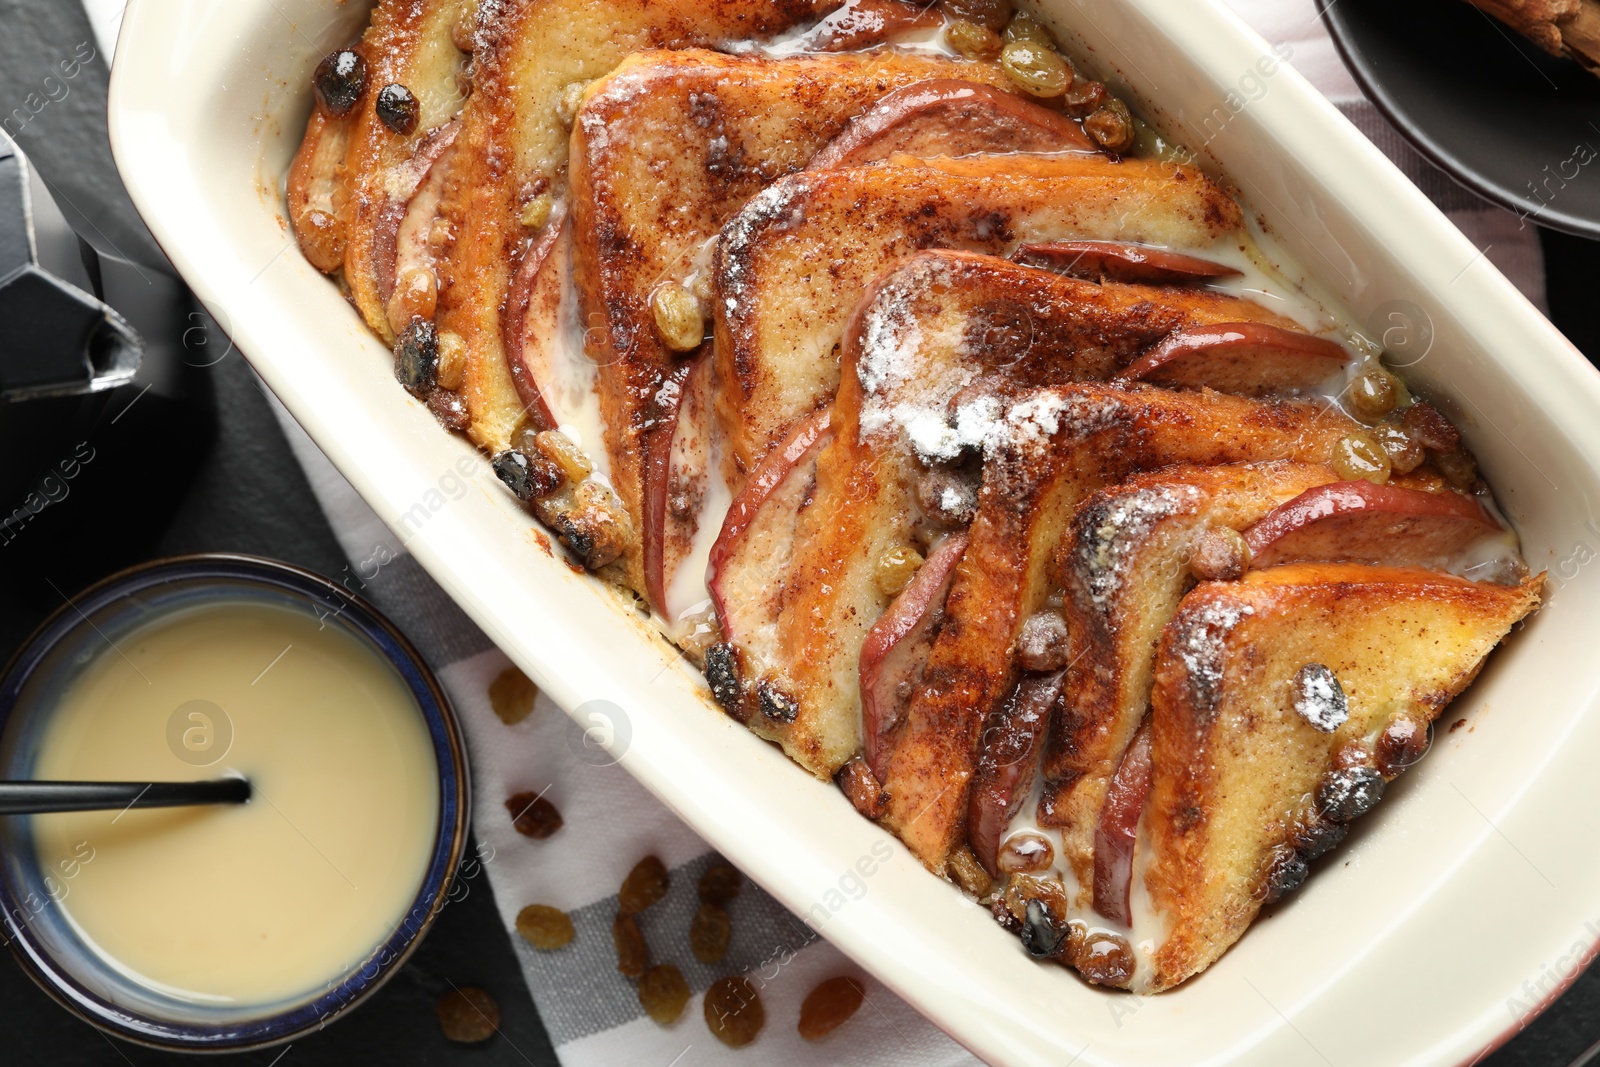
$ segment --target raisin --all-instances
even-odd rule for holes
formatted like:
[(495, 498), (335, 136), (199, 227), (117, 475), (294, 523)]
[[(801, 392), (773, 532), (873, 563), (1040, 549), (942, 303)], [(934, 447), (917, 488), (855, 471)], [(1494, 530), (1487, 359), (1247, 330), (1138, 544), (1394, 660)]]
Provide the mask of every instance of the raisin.
[(516, 794), (505, 801), (505, 808), (511, 813), (513, 824), (516, 830), (526, 836), (540, 840), (548, 838), (561, 829), (563, 822), (562, 816), (553, 804), (539, 795), (525, 792)]
[(1195, 579), (1203, 581), (1232, 581), (1240, 579), (1249, 565), (1250, 550), (1246, 541), (1237, 531), (1226, 527), (1213, 527), (1198, 537), (1188, 566)]
[(1019, 875), (1011, 878), (1006, 885), (1003, 898), (1011, 913), (1019, 923), (1026, 919), (1026, 904), (1032, 900), (1038, 900), (1045, 904), (1054, 919), (1060, 920), (1069, 911), (1069, 896), (1064, 886), (1059, 880), (1035, 877), (1030, 875)]
[(993, 891), (993, 880), (974, 855), (970, 847), (964, 846), (952, 853), (947, 864), (947, 874), (969, 896), (981, 899)]
[(532, 904), (521, 909), (516, 918), (516, 929), (521, 936), (536, 948), (549, 951), (562, 948), (571, 943), (575, 933), (573, 923), (567, 914), (559, 909), (545, 905)]
[(838, 777), (840, 787), (857, 811), (865, 818), (876, 820), (886, 812), (889, 799), (888, 794), (863, 758), (857, 756), (841, 770)]
[(1020, 935), (1021, 923), (1012, 913), (1005, 899), (1002, 895), (996, 898), (990, 908), (992, 914), (999, 925), (1008, 932)]
[(1054, 861), (1054, 850), (1050, 840), (1043, 835), (1033, 831), (1020, 831), (1010, 835), (1001, 843), (997, 856), (997, 866), (1001, 871), (1009, 874), (1018, 873), (1035, 873), (1050, 869)]
[(1042, 672), (1058, 670), (1067, 665), (1069, 657), (1069, 642), (1066, 622), (1059, 613), (1052, 611), (1039, 611), (1028, 617), (1020, 628), (1016, 645), (1016, 653), (1019, 666), (1024, 670)]
[(862, 982), (852, 977), (840, 976), (823, 981), (807, 995), (801, 1006), (798, 1031), (802, 1038), (814, 1042), (832, 1032), (853, 1016), (863, 1003), (865, 992)]
[(328, 113), (336, 119), (345, 116), (355, 107), (364, 91), (367, 75), (366, 62), (360, 54), (350, 49), (340, 49), (329, 54), (317, 66), (313, 79), (316, 96)]
[(742, 976), (730, 976), (715, 981), (706, 991), (703, 1003), (705, 1021), (712, 1034), (728, 1047), (739, 1048), (748, 1045), (756, 1039), (765, 1022), (765, 1011), (757, 991), (748, 979)]
[(1316, 818), (1308, 824), (1297, 829), (1290, 842), (1304, 859), (1309, 861), (1320, 858), (1341, 843), (1350, 831), (1347, 825)]
[(963, 20), (996, 31), (1003, 30), (1011, 20), (1013, 13), (1013, 5), (1011, 0), (941, 0), (941, 6), (948, 18), (958, 20)]
[(1021, 942), (1026, 952), (1035, 959), (1056, 958), (1068, 944), (1069, 940), (1065, 926), (1057, 922), (1040, 899), (1031, 899), (1026, 902), (1021, 934)]
[(662, 964), (647, 969), (640, 978), (638, 988), (638, 999), (641, 1006), (654, 1021), (663, 1026), (669, 1026), (675, 1023), (681, 1015), (690, 995), (689, 986), (678, 968), (670, 964)]
[(725, 906), (738, 896), (742, 887), (742, 876), (737, 869), (726, 864), (718, 864), (710, 867), (703, 873), (698, 882), (698, 895), (701, 902)]
[(1109, 97), (1103, 83), (1086, 78), (1078, 77), (1063, 95), (1062, 100), (1063, 108), (1066, 113), (1075, 117), (1083, 118), (1092, 114), (1101, 108)]
[(404, 388), (414, 396), (423, 399), (436, 388), (439, 356), (438, 334), (433, 323), (419, 318), (411, 321), (399, 334), (394, 345), (395, 375)]
[(794, 723), (798, 713), (798, 703), (790, 696), (769, 682), (762, 682), (758, 687), (758, 702), (761, 713), (768, 718), (784, 723)]
[(998, 33), (988, 27), (963, 19), (955, 19), (946, 27), (946, 42), (958, 54), (970, 59), (994, 60), (1003, 49), (1004, 43)]
[(1268, 872), (1265, 888), (1265, 903), (1275, 903), (1301, 887), (1308, 876), (1309, 869), (1305, 858), (1292, 848), (1285, 848), (1278, 854)]
[(1392, 471), (1396, 473), (1407, 474), (1417, 469), (1427, 457), (1424, 448), (1400, 427), (1392, 424), (1385, 424), (1374, 428), (1373, 435), (1390, 459)]
[(647, 967), (649, 956), (648, 947), (632, 915), (619, 912), (614, 920), (612, 932), (618, 971), (626, 977), (637, 978), (643, 975)]
[(1437, 453), (1433, 456), (1434, 464), (1450, 485), (1457, 489), (1465, 490), (1473, 488), (1478, 478), (1478, 471), (1475, 459), (1467, 449), (1459, 448), (1448, 452)]
[(978, 503), (978, 489), (973, 479), (961, 471), (940, 465), (932, 468), (920, 476), (916, 485), (916, 497), (920, 506), (929, 517), (946, 526), (957, 527), (970, 524), (976, 514)]
[(719, 963), (727, 953), (731, 930), (730, 914), (720, 904), (702, 903), (691, 922), (689, 937), (691, 950), (696, 959), (705, 964)]
[(1331, 733), (1346, 721), (1349, 715), (1347, 698), (1338, 679), (1328, 667), (1319, 663), (1310, 663), (1301, 667), (1293, 679), (1293, 707), (1300, 717), (1321, 733)]
[(1122, 101), (1108, 95), (1101, 105), (1083, 120), (1083, 129), (1103, 150), (1113, 155), (1120, 155), (1130, 150), (1136, 141), (1137, 129), (1130, 111)]
[(495, 713), (507, 725), (523, 721), (532, 711), (539, 690), (516, 666), (506, 668), (489, 685), (490, 702)]
[(713, 697), (720, 706), (731, 715), (737, 715), (741, 702), (740, 698), (741, 688), (736, 650), (731, 644), (721, 643), (710, 646), (706, 651), (704, 673)]
[(875, 575), (875, 582), (880, 592), (889, 597), (897, 596), (908, 585), (924, 561), (922, 555), (909, 546), (901, 545), (888, 550), (879, 558)]
[(618, 896), (620, 909), (625, 914), (636, 914), (643, 911), (661, 899), (666, 893), (669, 882), (667, 870), (658, 856), (650, 855), (640, 860), (632, 869), (622, 883)]
[(1025, 92), (1040, 98), (1059, 97), (1071, 86), (1074, 74), (1062, 57), (1050, 48), (1030, 40), (1014, 40), (1004, 46), (999, 62), (1014, 84)]
[(1404, 430), (1425, 448), (1433, 451), (1446, 452), (1454, 450), (1460, 443), (1460, 434), (1446, 417), (1435, 408), (1424, 402), (1416, 402), (1406, 409), (1401, 421)]
[(1120, 986), (1126, 984), (1134, 974), (1136, 963), (1132, 948), (1123, 936), (1104, 930), (1094, 930), (1085, 934), (1082, 944), (1076, 953), (1074, 964), (1085, 979), (1092, 984)]
[(486, 1040), (497, 1032), (500, 1022), (500, 1013), (497, 1002), (490, 994), (478, 987), (466, 986), (451, 991), (440, 998), (436, 1005), (436, 1013), (442, 1033), (447, 1040), (460, 1043), (476, 1043)]
[(1392, 412), (1401, 400), (1402, 392), (1399, 381), (1391, 374), (1379, 368), (1362, 372), (1351, 380), (1345, 395), (1346, 407), (1355, 415), (1364, 421), (1375, 422)]
[(1433, 727), (1431, 723), (1423, 724), (1408, 716), (1400, 716), (1390, 723), (1378, 740), (1375, 750), (1377, 769), (1386, 779), (1391, 779), (1420, 760), (1431, 748)]
[(665, 347), (671, 351), (679, 353), (689, 352), (699, 347), (705, 336), (705, 311), (693, 293), (676, 284), (667, 284), (658, 288), (652, 298), (652, 308), (658, 335)]
[(1330, 463), (1342, 479), (1347, 481), (1366, 480), (1379, 485), (1388, 482), (1392, 469), (1392, 464), (1387, 453), (1373, 435), (1361, 432), (1345, 435), (1335, 445)]
[(416, 97), (404, 86), (397, 83), (392, 83), (380, 89), (376, 102), (376, 113), (385, 126), (395, 133), (404, 136), (415, 131), (420, 116), (420, 105)]
[(464, 397), (458, 392), (437, 388), (427, 394), (425, 403), (429, 410), (444, 428), (457, 432), (463, 432), (469, 428), (471, 423), (471, 416)]
[(1366, 766), (1355, 766), (1334, 771), (1324, 777), (1318, 788), (1316, 798), (1318, 807), (1327, 818), (1336, 822), (1348, 822), (1370, 811), (1382, 798), (1385, 782), (1377, 770)]

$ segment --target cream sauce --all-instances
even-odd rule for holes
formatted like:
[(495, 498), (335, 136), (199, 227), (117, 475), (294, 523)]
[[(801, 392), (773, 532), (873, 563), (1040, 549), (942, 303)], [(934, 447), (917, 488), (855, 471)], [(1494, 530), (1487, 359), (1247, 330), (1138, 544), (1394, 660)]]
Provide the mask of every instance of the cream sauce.
[(282, 607), (236, 603), (192, 609), (149, 622), (92, 660), (64, 694), (43, 730), (35, 777), (54, 780), (185, 781), (235, 774), (250, 778), (254, 797), (245, 805), (52, 814), (32, 817), (38, 860), (48, 870), (75, 870), (57, 901), (68, 922), (111, 967), (140, 984), (179, 998), (215, 1004), (270, 1004), (318, 991), (360, 965), (400, 925), (424, 878), (437, 831), (439, 786), (433, 747), (417, 704), (392, 666), (343, 630)]

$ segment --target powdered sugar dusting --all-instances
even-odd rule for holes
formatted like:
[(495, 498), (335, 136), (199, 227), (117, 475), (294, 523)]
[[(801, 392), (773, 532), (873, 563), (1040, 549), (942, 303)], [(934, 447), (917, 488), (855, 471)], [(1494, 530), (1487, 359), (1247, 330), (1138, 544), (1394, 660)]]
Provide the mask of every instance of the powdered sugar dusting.
[(1188, 678), (1191, 702), (1198, 710), (1214, 710), (1223, 674), (1223, 659), (1229, 634), (1247, 617), (1254, 614), (1254, 607), (1222, 601), (1211, 600), (1186, 613), (1176, 651), (1184, 665)]
[(1308, 723), (1320, 732), (1331, 733), (1347, 720), (1349, 715), (1347, 699), (1337, 678), (1329, 668), (1320, 663), (1311, 663), (1302, 667), (1295, 676), (1293, 705), (1296, 712)]
[(1117, 495), (1107, 501), (1091, 504), (1086, 510), (1075, 548), (1074, 582), (1081, 583), (1078, 592), (1098, 611), (1105, 612), (1124, 586), (1135, 555), (1159, 522), (1191, 507), (1202, 496), (1196, 486), (1160, 486)]

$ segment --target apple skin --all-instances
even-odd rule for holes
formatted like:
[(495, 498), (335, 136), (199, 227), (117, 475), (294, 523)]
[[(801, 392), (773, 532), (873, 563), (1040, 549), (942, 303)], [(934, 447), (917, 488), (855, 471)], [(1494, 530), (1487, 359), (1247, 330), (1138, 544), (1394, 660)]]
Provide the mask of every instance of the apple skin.
[(976, 858), (992, 876), (998, 877), (997, 852), (1017, 808), (1030, 794), (1034, 776), (1038, 773), (1038, 755), (1053, 709), (1060, 698), (1067, 674), (1064, 668), (1047, 674), (1028, 674), (1018, 682), (1008, 700), (991, 716), (979, 743), (980, 750), (968, 798), (967, 826), (968, 842)]
[(730, 641), (735, 637), (726, 599), (725, 574), (727, 562), (739, 549), (750, 527), (766, 502), (808, 455), (820, 450), (829, 440), (830, 412), (823, 409), (800, 422), (780, 445), (772, 450), (760, 461), (730, 505), (718, 535), (708, 554), (708, 590), (716, 612)]
[(535, 292), (551, 284), (560, 285), (559, 273), (567, 268), (554, 254), (563, 236), (567, 220), (565, 202), (557, 203), (547, 224), (540, 232), (524, 241), (507, 296), (506, 312), (502, 317), (502, 344), (514, 384), (531, 420), (542, 430), (556, 429), (557, 421), (544, 398), (527, 353), (525, 321), (529, 315)]
[(861, 647), (858, 670), (863, 721), (864, 753), (868, 766), (881, 782), (885, 778), (893, 751), (892, 737), (902, 718), (904, 701), (897, 699), (896, 690), (902, 681), (913, 681), (931, 643), (925, 640), (938, 617), (969, 539), (965, 531), (950, 534), (930, 555), (868, 633)]
[(1432, 492), (1359, 480), (1333, 483), (1313, 488), (1272, 510), (1242, 533), (1251, 551), (1252, 568), (1290, 562), (1355, 562), (1376, 565), (1447, 569), (1450, 561), (1478, 539), (1505, 531), (1475, 498), (1448, 491)]
[(1099, 240), (1075, 240), (1046, 243), (1020, 245), (1011, 257), (1014, 261), (1090, 280), (1108, 278), (1116, 281), (1149, 284), (1180, 284), (1238, 275), (1241, 271), (1219, 263), (1151, 246)]
[(1235, 395), (1254, 396), (1307, 390), (1322, 385), (1352, 359), (1350, 353), (1337, 343), (1302, 332), (1257, 322), (1238, 322), (1177, 329), (1117, 375), (1112, 384), (1124, 387), (1140, 382), (1172, 388), (1210, 388)]
[(1092, 151), (1094, 147), (1077, 123), (1062, 114), (1033, 103), (1016, 94), (973, 82), (951, 79), (932, 79), (905, 86), (884, 96), (813, 157), (806, 170), (816, 170), (860, 166), (915, 147), (913, 154), (923, 155), (941, 146), (949, 150), (934, 154), (963, 155), (978, 152), (1043, 152), (1069, 150)]
[(701, 357), (680, 361), (670, 372), (660, 393), (671, 397), (672, 411), (645, 435), (642, 471), (644, 526), (641, 541), (642, 559), (648, 597), (653, 608), (665, 618), (666, 614), (664, 563), (665, 556), (667, 491), (671, 472), (671, 454), (686, 383)]
[[(403, 196), (389, 196), (378, 208), (371, 238), (371, 249), (379, 296), (386, 308), (395, 289), (398, 271), (399, 233), (403, 223), (414, 207), (420, 207), (419, 195), (429, 186), (433, 170), (440, 160), (448, 157), (460, 128), (459, 119), (433, 130), (420, 142), (410, 160), (400, 169), (409, 185)], [(433, 197), (435, 209), (429, 214), (436, 214), (437, 197)], [(440, 178), (446, 177), (441, 170)]]
[(1148, 722), (1140, 728), (1113, 777), (1100, 813), (1095, 832), (1093, 900), (1096, 912), (1112, 921), (1131, 927), (1130, 897), (1133, 857), (1138, 824), (1151, 786), (1152, 775), (1150, 726)]
[(941, 26), (945, 19), (933, 5), (907, 3), (902, 0), (855, 0), (842, 6), (824, 18), (801, 39), (804, 51), (828, 52), (851, 51), (880, 43), (892, 34), (913, 29), (929, 29)]

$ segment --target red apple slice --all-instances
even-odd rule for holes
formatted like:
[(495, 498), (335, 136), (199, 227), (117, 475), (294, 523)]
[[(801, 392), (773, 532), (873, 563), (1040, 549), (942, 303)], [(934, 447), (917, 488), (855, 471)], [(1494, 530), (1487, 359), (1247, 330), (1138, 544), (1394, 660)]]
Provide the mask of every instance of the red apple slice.
[(653, 608), (663, 617), (667, 616), (664, 574), (665, 570), (667, 498), (677, 423), (687, 383), (700, 358), (684, 360), (674, 366), (658, 393), (658, 402), (669, 409), (645, 435), (643, 473), (645, 527), (640, 540), (647, 595)]
[(1130, 896), (1134, 848), (1138, 824), (1144, 809), (1152, 778), (1151, 731), (1147, 721), (1139, 730), (1127, 749), (1107, 792), (1096, 829), (1095, 839), (1093, 901), (1096, 912), (1112, 921), (1131, 927)]
[[(459, 120), (454, 120), (430, 132), (418, 145), (410, 160), (396, 172), (402, 187), (392, 190), (377, 212), (371, 239), (378, 295), (387, 309), (400, 272), (409, 266), (433, 267), (434, 257), (427, 240), (432, 224), (437, 217), (450, 170), (449, 162), (460, 125)], [(390, 315), (390, 326), (397, 334), (406, 324), (395, 325), (394, 316)]]
[(859, 679), (863, 720), (863, 745), (866, 762), (881, 782), (886, 773), (893, 748), (891, 739), (904, 716), (910, 693), (928, 653), (958, 564), (968, 544), (965, 531), (951, 534), (935, 549), (871, 629), (862, 643), (859, 660)]
[(1313, 488), (1274, 509), (1244, 531), (1253, 568), (1298, 561), (1353, 562), (1444, 570), (1476, 541), (1505, 531), (1475, 498), (1448, 491), (1425, 491), (1358, 480), (1333, 483)]
[(1074, 120), (1033, 103), (1013, 93), (982, 84), (954, 79), (931, 79), (902, 87), (881, 98), (871, 109), (856, 118), (808, 163), (807, 170), (862, 166), (900, 152), (921, 158), (1007, 152), (1094, 151), (1094, 147)]
[(1106, 278), (1118, 281), (1151, 284), (1178, 284), (1239, 275), (1240, 271), (1220, 263), (1151, 246), (1107, 241), (1082, 240), (1020, 245), (1010, 257), (1015, 261), (1090, 280)]
[(847, 0), (842, 6), (822, 19), (799, 38), (799, 51), (822, 52), (850, 51), (881, 43), (892, 34), (915, 29), (933, 29), (943, 24), (943, 17), (933, 5), (908, 3), (901, 0)]
[(789, 530), (793, 530), (793, 516), (804, 503), (806, 486), (817, 455), (829, 440), (829, 412), (823, 409), (804, 420), (758, 464), (730, 506), (708, 557), (708, 589), (727, 640), (737, 642), (749, 627), (743, 624), (747, 609), (765, 601), (734, 588), (744, 576), (732, 572), (754, 571), (750, 577), (769, 589), (779, 577), (770, 570), (774, 561), (751, 559), (747, 569), (738, 558), (752, 530), (778, 510), (790, 512)]
[(1037, 772), (1040, 747), (1053, 708), (1059, 698), (1066, 675), (1065, 669), (1049, 674), (1025, 676), (991, 720), (979, 741), (980, 751), (968, 799), (967, 838), (975, 856), (992, 876), (998, 876), (997, 856), (1000, 844), (1019, 806), (1030, 796), (1033, 779)]
[(1337, 343), (1302, 332), (1256, 322), (1214, 324), (1177, 330), (1124, 370), (1113, 381), (1122, 386), (1140, 382), (1174, 388), (1208, 388), (1237, 395), (1254, 396), (1311, 389), (1328, 381), (1351, 358), (1349, 353)]
[(554, 429), (558, 423), (540, 387), (541, 372), (548, 373), (549, 355), (544, 349), (554, 344), (559, 315), (562, 281), (568, 265), (567, 246), (563, 243), (567, 215), (565, 201), (557, 201), (544, 228), (524, 239), (515, 255), (512, 278), (502, 318), (502, 343), (515, 388), (530, 418), (542, 429)]

